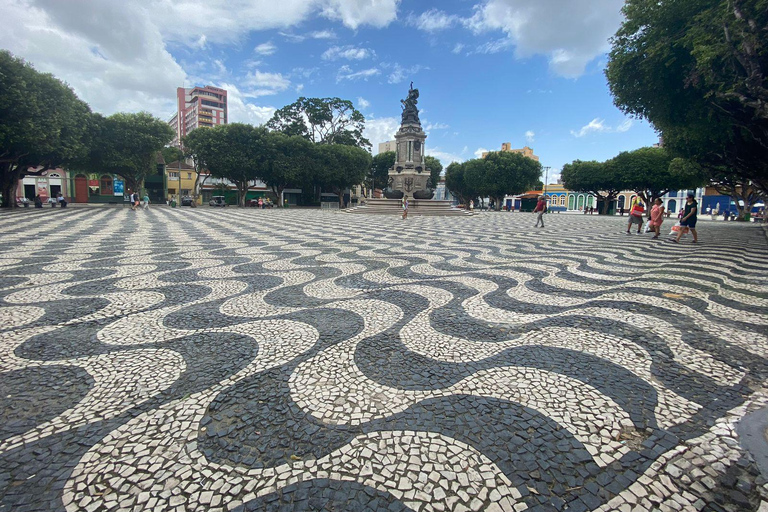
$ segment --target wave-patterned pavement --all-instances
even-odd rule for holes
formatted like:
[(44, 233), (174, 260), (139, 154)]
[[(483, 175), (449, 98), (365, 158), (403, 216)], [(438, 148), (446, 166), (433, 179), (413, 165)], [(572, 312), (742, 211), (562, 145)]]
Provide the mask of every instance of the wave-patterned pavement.
[(757, 510), (766, 491), (765, 482), (739, 444), (734, 425), (745, 415), (768, 404), (768, 281), (765, 233), (760, 226), (702, 221), (700, 245), (676, 244), (623, 233), (623, 219), (551, 214), (544, 229), (536, 229), (531, 214), (487, 213), (468, 218), (416, 218), (349, 216), (317, 211), (71, 208), (66, 210), (19, 210), (0, 217), (0, 507), (8, 511), (187, 510), (456, 510)]

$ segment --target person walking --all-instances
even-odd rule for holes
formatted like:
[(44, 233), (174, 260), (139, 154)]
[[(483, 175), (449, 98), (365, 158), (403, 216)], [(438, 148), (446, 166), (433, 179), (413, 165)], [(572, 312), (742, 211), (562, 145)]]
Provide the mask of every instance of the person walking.
[(34, 199), (34, 204), (35, 208), (43, 208), (43, 202), (41, 196), (38, 194), (37, 194)]
[(402, 208), (403, 210), (402, 219), (407, 219), (408, 209), (409, 205), (408, 200), (408, 196), (404, 196), (402, 200), (401, 201)]
[(662, 206), (663, 202), (661, 198), (657, 198), (654, 203), (654, 205), (651, 210), (651, 214), (650, 225), (655, 234), (651, 239), (658, 239), (660, 234), (660, 228), (664, 218), (664, 212), (665, 208)]
[(541, 228), (544, 228), (543, 216), (547, 209), (546, 200), (545, 196), (541, 195), (543, 196), (539, 196), (539, 200), (533, 212), (537, 214), (537, 218), (536, 222), (535, 227), (539, 227), (539, 223)]
[(685, 208), (682, 213), (682, 217), (680, 221), (680, 229), (675, 239), (672, 239), (673, 242), (678, 243), (682, 235), (690, 231), (693, 237), (693, 243), (698, 243), (697, 232), (695, 228), (697, 221), (698, 204), (693, 193), (689, 192), (687, 196)]
[(150, 200), (147, 192), (145, 191), (143, 198), (142, 197), (143, 203), (143, 209), (146, 210), (148, 209)]
[(631, 228), (633, 224), (637, 224), (637, 235), (641, 234), (641, 231), (643, 223), (643, 216), (645, 212), (643, 203), (640, 199), (636, 198), (629, 213), (629, 222), (627, 228), (626, 234), (631, 234)]

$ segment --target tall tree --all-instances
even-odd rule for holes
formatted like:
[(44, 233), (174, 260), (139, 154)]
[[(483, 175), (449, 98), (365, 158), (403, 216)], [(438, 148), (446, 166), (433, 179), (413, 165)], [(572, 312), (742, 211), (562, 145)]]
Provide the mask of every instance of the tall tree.
[(86, 141), (91, 123), (90, 107), (80, 100), (68, 86), (51, 75), (37, 72), (33, 67), (6, 51), (0, 51), (0, 191), (2, 195), (2, 207), (16, 207), (16, 191), (18, 180), (27, 175), (39, 174), (47, 168), (66, 164), (80, 158), (87, 152)]
[(365, 119), (362, 113), (355, 109), (351, 101), (338, 98), (312, 98), (300, 97), (297, 101), (276, 111), (271, 120), (267, 123), (267, 127), (285, 134), (302, 136), (313, 142), (323, 144), (337, 144), (350, 145), (370, 149), (371, 144), (363, 135)]
[(139, 113), (117, 113), (105, 118), (100, 117), (90, 154), (91, 165), (103, 171), (119, 175), (125, 179), (128, 190), (139, 191), (146, 177), (156, 171), (156, 154), (173, 139), (174, 133), (172, 128), (165, 122), (146, 112)]
[(208, 141), (199, 148), (198, 158), (206, 165), (212, 176), (228, 180), (235, 185), (238, 195), (238, 206), (245, 207), (245, 201), (248, 190), (254, 186), (256, 180), (267, 174), (269, 163), (275, 159), (275, 151), (267, 128), (238, 123), (233, 123), (208, 129)]
[[(204, 185), (205, 181), (209, 176), (207, 164), (204, 159), (206, 156), (211, 154), (213, 141), (214, 138), (208, 129), (197, 129), (184, 136), (182, 143), (184, 150), (184, 156), (192, 159), (195, 168), (196, 176), (193, 193), (194, 199), (192, 205), (196, 205), (200, 194), (200, 188)], [(179, 155), (170, 151), (166, 151), (171, 157)], [(179, 149), (172, 147), (164, 150)]]
[(274, 156), (268, 163), (264, 172), (260, 177), (272, 190), (276, 197), (280, 207), (284, 206), (281, 200), (284, 188), (304, 182), (306, 174), (313, 174), (317, 166), (318, 155), (316, 145), (300, 136), (290, 136), (277, 132), (270, 132), (267, 137), (270, 145), (274, 150)]
[(563, 166), (561, 177), (564, 186), (570, 190), (589, 193), (603, 201), (603, 206), (601, 214), (607, 214), (610, 204), (617, 198), (619, 193), (627, 188), (627, 184), (624, 178), (624, 174), (615, 172), (614, 166), (608, 162), (586, 161), (577, 160)]
[(765, 77), (768, 66), (768, 0), (673, 0), (661, 2), (653, 0), (628, 0), (623, 9), (625, 20), (615, 37), (606, 74), (615, 103), (626, 113), (646, 118), (662, 133), (665, 145), (673, 154), (694, 160), (716, 174), (719, 168), (739, 177), (749, 179), (768, 191), (768, 82)]
[(388, 174), (389, 169), (393, 167), (396, 159), (396, 154), (393, 150), (387, 152), (379, 153), (372, 158), (372, 171), (374, 182), (374, 188), (383, 189), (387, 187), (389, 177)]
[(609, 161), (609, 165), (625, 187), (635, 191), (642, 200), (648, 205), (652, 204), (655, 199), (661, 197), (672, 190), (690, 189), (698, 187), (706, 183), (703, 177), (695, 168), (688, 166), (671, 166), (672, 158), (664, 148), (656, 148), (647, 147), (628, 152), (623, 152)]
[(495, 208), (500, 209), (504, 196), (520, 194), (531, 188), (541, 176), (542, 167), (540, 163), (519, 153), (505, 152), (491, 152), (482, 160), (484, 173), (482, 179), (483, 183), (482, 187), (484, 194), (494, 200)]
[(321, 181), (324, 188), (330, 190), (339, 196), (339, 204), (343, 204), (343, 195), (345, 190), (363, 182), (371, 166), (371, 156), (366, 150), (357, 147), (339, 144), (319, 145), (316, 149), (319, 153), (322, 162)]
[(434, 189), (438, 186), (443, 168), (443, 166), (439, 159), (431, 156), (425, 156), (426, 168), (430, 171), (430, 176), (431, 188)]
[(468, 177), (467, 172), (468, 162), (461, 163), (453, 162), (446, 168), (445, 176), (447, 189), (467, 208), (470, 200), (478, 195), (477, 183), (474, 180), (473, 172)]
[(162, 147), (161, 151), (163, 158), (167, 164), (172, 163), (176, 161), (182, 161), (185, 157), (184, 152), (177, 147), (173, 146), (167, 146), (163, 148)]

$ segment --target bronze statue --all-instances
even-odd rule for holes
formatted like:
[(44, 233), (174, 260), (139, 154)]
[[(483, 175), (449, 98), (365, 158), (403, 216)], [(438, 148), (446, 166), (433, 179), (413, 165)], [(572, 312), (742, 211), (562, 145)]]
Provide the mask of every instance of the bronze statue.
[(401, 100), (403, 112), (402, 113), (402, 123), (413, 123), (420, 124), (419, 113), (417, 106), (419, 95), (418, 89), (413, 89), (413, 82), (411, 82), (411, 87), (409, 91), (408, 96), (405, 100)]

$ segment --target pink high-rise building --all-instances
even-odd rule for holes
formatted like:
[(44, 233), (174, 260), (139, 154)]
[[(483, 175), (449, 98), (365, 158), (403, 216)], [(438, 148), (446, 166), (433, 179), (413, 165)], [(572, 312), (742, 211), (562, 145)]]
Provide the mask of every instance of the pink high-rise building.
[(204, 87), (184, 88), (177, 88), (177, 113), (170, 119), (169, 123), (176, 133), (172, 145), (180, 147), (182, 138), (187, 134), (200, 127), (210, 127), (228, 123), (227, 102), (227, 90), (209, 86)]

